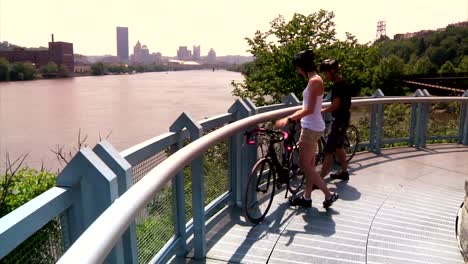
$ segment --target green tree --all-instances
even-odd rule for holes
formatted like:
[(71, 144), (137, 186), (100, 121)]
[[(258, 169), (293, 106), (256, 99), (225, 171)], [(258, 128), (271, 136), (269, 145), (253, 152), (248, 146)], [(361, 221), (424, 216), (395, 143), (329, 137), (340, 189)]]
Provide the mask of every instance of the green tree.
[(0, 58), (0, 81), (8, 81), (9, 79), (9, 73), (10, 69), (9, 68), (9, 63), (6, 59), (2, 58)]
[(296, 53), (302, 50), (309, 49), (316, 49), (320, 47), (327, 46), (335, 41), (335, 35), (334, 24), (332, 20), (334, 16), (333, 12), (329, 12), (322, 10), (310, 15), (294, 14), (291, 20), (288, 23), (281, 15), (270, 23), (271, 29), (265, 32), (257, 31), (253, 38), (246, 38), (249, 46), (249, 52), (256, 58), (253, 62), (247, 69), (244, 82), (231, 82), (234, 87), (233, 94), (242, 97), (248, 97), (258, 104), (273, 103), (278, 102), (287, 94), (292, 92), (299, 96), (305, 86), (305, 79), (299, 76), (291, 64), (291, 60)]
[(57, 73), (58, 71), (58, 65), (54, 62), (49, 62), (48, 64), (42, 67), (41, 66), (40, 72), (44, 74)]
[(468, 71), (468, 55), (465, 55), (462, 59), (458, 67), (458, 69), (462, 72), (463, 72), (467, 73)]
[(105, 67), (103, 63), (101, 62), (97, 62), (91, 65), (91, 69), (92, 75), (104, 75), (105, 73)]
[(26, 62), (15, 62), (17, 63), (13, 63), (11, 68), (10, 75), (10, 80), (16, 81), (21, 80), (32, 80), (36, 77), (37, 71), (35, 67), (32, 63)]
[(333, 58), (339, 61), (340, 65), (340, 73), (355, 90), (355, 95), (361, 94), (364, 95), (369, 95), (373, 93), (375, 89), (372, 85), (372, 76), (374, 75), (376, 66), (379, 62), (380, 58), (378, 49), (375, 47), (370, 47), (366, 44), (358, 44), (357, 39), (348, 32), (346, 41), (337, 41), (329, 46), (322, 47), (320, 50), (322, 58)]
[(432, 75), (437, 73), (437, 68), (430, 60), (427, 56), (422, 56), (416, 63), (414, 69), (414, 73), (418, 75)]
[(387, 95), (400, 95), (405, 93), (404, 89), (401, 85), (401, 78), (404, 73), (404, 64), (403, 60), (399, 57), (395, 55), (390, 56), (382, 59), (376, 68), (375, 73), (373, 77), (373, 83), (374, 87), (378, 87)]
[(454, 74), (455, 72), (455, 68), (453, 64), (449, 61), (448, 61), (441, 67), (440, 72), (440, 74), (444, 76), (449, 76)]
[(424, 39), (425, 38), (418, 38), (417, 43), (417, 51), (416, 55), (419, 56), (420, 56), (424, 53), (427, 48), (426, 43)]

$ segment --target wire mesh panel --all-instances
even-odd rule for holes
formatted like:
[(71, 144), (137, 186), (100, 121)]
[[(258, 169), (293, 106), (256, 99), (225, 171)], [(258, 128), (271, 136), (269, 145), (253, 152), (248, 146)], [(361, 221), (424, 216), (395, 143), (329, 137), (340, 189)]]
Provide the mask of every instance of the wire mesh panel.
[(229, 141), (225, 140), (220, 143), (216, 145), (209, 148), (204, 154), (203, 160), (204, 162), (204, 169), (205, 179), (204, 183), (205, 187), (205, 206), (227, 191), (229, 190), (228, 160), (228, 142)]
[[(410, 125), (411, 115), (411, 104), (402, 104), (393, 104), (385, 105), (384, 109), (383, 126), (382, 130), (383, 132), (383, 139), (409, 138)], [(382, 147), (404, 146), (408, 144), (405, 142), (387, 144)]]
[(427, 133), (428, 137), (443, 137), (452, 136), (454, 139), (445, 139), (429, 140), (428, 143), (442, 143), (457, 142), (458, 129), (459, 125), (460, 113), (460, 103), (454, 102), (450, 103), (437, 103), (432, 105), (429, 109), (429, 118), (428, 129)]
[(167, 186), (157, 195), (153, 199), (142, 211), (136, 222), (137, 237), (138, 255), (139, 263), (148, 263), (174, 234), (174, 215), (172, 206), (173, 198), (172, 199), (173, 194), (171, 186)]
[[(169, 184), (168, 186), (164, 187), (140, 213), (136, 220), (138, 255), (139, 263), (148, 263), (174, 234), (174, 226), (173, 197), (173, 193), (172, 186)], [(134, 182), (138, 182), (141, 179), (152, 169), (162, 162), (170, 155), (170, 151), (166, 150), (156, 154), (132, 167)]]
[(22, 243), (6, 256), (0, 260), (0, 263), (4, 264), (11, 263), (16, 263), (20, 264), (27, 263), (41, 264), (46, 263), (56, 263), (60, 257), (64, 254), (64, 244), (60, 222), (60, 217), (56, 217), (33, 235)]
[(132, 167), (133, 177), (133, 183), (137, 182), (145, 176), (148, 172), (159, 164), (163, 161), (168, 157), (169, 153), (168, 151), (164, 151), (154, 155), (147, 159)]
[[(359, 134), (359, 141), (362, 142), (369, 142), (370, 117), (370, 112), (371, 106), (352, 106), (351, 111), (351, 117), (350, 124), (355, 126), (358, 130)], [(357, 150), (360, 151), (360, 149)]]

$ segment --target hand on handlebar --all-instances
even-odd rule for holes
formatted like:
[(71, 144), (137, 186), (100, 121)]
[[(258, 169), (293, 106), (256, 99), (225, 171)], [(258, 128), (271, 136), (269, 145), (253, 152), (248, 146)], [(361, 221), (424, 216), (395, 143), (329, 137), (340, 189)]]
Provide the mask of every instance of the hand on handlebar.
[(278, 120), (277, 120), (275, 124), (275, 128), (280, 129), (281, 129), (288, 123), (288, 119), (287, 118), (283, 118)]

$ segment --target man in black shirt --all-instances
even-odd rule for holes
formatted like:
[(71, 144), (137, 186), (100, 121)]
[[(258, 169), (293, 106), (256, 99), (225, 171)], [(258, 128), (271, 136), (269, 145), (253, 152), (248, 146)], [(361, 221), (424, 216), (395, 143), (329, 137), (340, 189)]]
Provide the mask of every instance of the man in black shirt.
[(349, 180), (349, 175), (347, 167), (346, 153), (344, 149), (344, 144), (346, 132), (350, 122), (350, 113), (352, 90), (351, 86), (346, 83), (338, 72), (339, 66), (338, 62), (335, 60), (326, 59), (321, 65), (320, 70), (325, 74), (326, 79), (333, 82), (333, 86), (331, 88), (331, 100), (332, 104), (328, 107), (322, 109), (322, 113), (330, 112), (333, 118), (333, 120), (324, 150), (325, 155), (320, 177), (324, 177), (329, 173), (333, 158), (333, 153), (336, 153), (341, 166), (341, 171), (337, 173), (333, 173), (329, 176), (333, 179)]

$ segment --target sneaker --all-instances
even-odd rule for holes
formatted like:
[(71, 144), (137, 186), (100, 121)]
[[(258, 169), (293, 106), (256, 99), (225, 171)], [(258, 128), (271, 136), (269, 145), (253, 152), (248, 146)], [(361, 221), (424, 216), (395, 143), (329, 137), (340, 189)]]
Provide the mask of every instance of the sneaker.
[(312, 200), (306, 200), (302, 195), (301, 197), (297, 197), (293, 199), (292, 198), (291, 196), (289, 199), (289, 204), (292, 206), (300, 206), (306, 208), (310, 208), (312, 203)]
[(329, 208), (339, 197), (340, 196), (336, 193), (333, 193), (331, 197), (330, 198), (325, 200), (323, 203), (323, 208)]
[(337, 179), (347, 181), (349, 180), (349, 175), (348, 171), (342, 171), (338, 173), (334, 173), (330, 174), (330, 178), (333, 179)]

